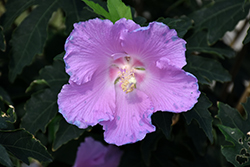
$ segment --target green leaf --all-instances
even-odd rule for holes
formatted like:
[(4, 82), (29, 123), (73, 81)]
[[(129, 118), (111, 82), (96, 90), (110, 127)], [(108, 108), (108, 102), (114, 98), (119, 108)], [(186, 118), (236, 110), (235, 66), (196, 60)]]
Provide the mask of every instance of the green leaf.
[(1, 26), (2, 24), (5, 31), (13, 24), (13, 23), (20, 14), (21, 16), (21, 13), (33, 5), (37, 4), (40, 1), (36, 0), (8, 0), (5, 7), (6, 8), (6, 12), (4, 14), (1, 18)]
[(53, 150), (56, 150), (64, 144), (68, 142), (73, 139), (76, 139), (85, 132), (85, 129), (80, 129), (77, 127), (73, 125), (69, 124), (64, 120), (66, 119), (61, 119), (58, 131), (57, 130), (55, 141), (53, 143)]
[(65, 52), (63, 52), (61, 53), (56, 56), (55, 56), (53, 60), (55, 61), (59, 60), (57, 61), (64, 61), (63, 58), (65, 54)]
[(182, 38), (183, 38), (183, 37), (192, 26), (192, 20), (190, 18), (186, 17), (182, 17), (177, 19), (171, 18), (164, 18), (166, 19), (162, 18), (158, 19), (157, 21), (161, 22), (169, 26), (169, 28), (174, 29), (177, 31), (179, 37)]
[(13, 165), (5, 148), (0, 144), (0, 164), (1, 164), (7, 167), (12, 167)]
[(93, 8), (93, 11), (97, 14), (102, 16), (107, 19), (111, 20), (111, 17), (109, 13), (102, 7), (97, 3), (95, 3), (91, 1), (87, 0), (83, 0), (92, 10)]
[(28, 88), (26, 89), (25, 93), (27, 93), (33, 91), (37, 91), (42, 89), (48, 87), (48, 83), (43, 79), (38, 79), (40, 80), (36, 80), (32, 81), (32, 82)]
[(250, 42), (250, 27), (247, 32), (247, 34), (243, 42), (243, 44), (248, 44), (246, 43)]
[(9, 105), (12, 104), (13, 104), (10, 97), (6, 91), (0, 86), (0, 100), (4, 101), (5, 103)]
[(31, 157), (37, 159), (38, 161), (45, 162), (51, 162), (52, 158), (47, 151), (47, 150), (39, 141), (35, 139), (33, 135), (22, 129), (17, 129), (19, 130), (7, 131), (0, 131), (0, 144), (4, 146), (7, 151), (8, 151), (21, 160), (25, 163), (29, 165), (29, 162), (28, 157)]
[(41, 1), (42, 4), (40, 5), (32, 11), (30, 15), (20, 24), (14, 33), (11, 40), (13, 48), (12, 52), (13, 52), (10, 63), (9, 67), (10, 69), (9, 74), (9, 78), (12, 83), (15, 80), (16, 76), (21, 73), (23, 68), (31, 63), (36, 54), (42, 53), (43, 52), (43, 48), (46, 40), (47, 34), (46, 30), (47, 28), (48, 22), (53, 12), (57, 10), (59, 0), (54, 0), (56, 1)]
[(199, 10), (188, 16), (194, 20), (194, 28), (197, 32), (205, 28), (208, 30), (207, 39), (208, 45), (210, 45), (214, 43), (224, 35), (226, 31), (230, 31), (234, 29), (239, 20), (244, 19), (247, 15), (249, 11), (250, 4), (249, 1), (245, 3), (243, 2), (246, 0), (219, 0), (215, 1), (212, 1), (210, 5)]
[(172, 121), (173, 113), (169, 112), (162, 112), (161, 111), (154, 113), (152, 116), (152, 120), (153, 124), (154, 124), (159, 128), (160, 128), (165, 136), (169, 139), (170, 139), (171, 132), (172, 128), (171, 123), (172, 125)]
[(190, 51), (194, 51), (206, 53), (213, 54), (218, 56), (223, 59), (224, 59), (223, 55), (224, 56), (228, 58), (231, 58), (235, 56), (235, 51), (229, 47), (225, 45), (223, 46), (215, 47), (217, 46), (210, 47), (212, 46), (208, 46), (206, 37), (207, 35), (207, 33), (203, 31), (199, 31), (187, 39), (187, 50)]
[(0, 129), (6, 129), (8, 126), (7, 122), (8, 123), (15, 123), (16, 121), (16, 117), (17, 119), (15, 112), (15, 110), (13, 106), (9, 105), (9, 108), (6, 113), (1, 111), (0, 124)]
[(249, 160), (250, 158), (250, 151), (249, 147), (250, 143), (249, 137), (248, 140), (245, 135), (237, 128), (232, 128), (221, 125), (218, 125), (218, 126), (220, 130), (223, 134), (224, 135), (226, 140), (232, 143), (232, 145), (222, 146), (221, 147), (222, 154), (226, 157), (227, 161), (231, 162), (234, 165), (238, 167), (249, 166), (250, 164)]
[(245, 109), (246, 117), (247, 118), (243, 119), (239, 112), (235, 109), (226, 104), (222, 103), (223, 102), (218, 103), (219, 112), (217, 116), (220, 120), (222, 124), (222, 125), (227, 126), (233, 128), (237, 128), (239, 129), (245, 134), (249, 131), (250, 127), (250, 117), (249, 119), (250, 111), (250, 107), (249, 109), (250, 103), (250, 98), (248, 98), (247, 101), (243, 106)]
[(59, 91), (61, 88), (63, 84), (67, 83), (69, 77), (65, 72), (65, 66), (63, 61), (61, 61), (55, 60), (52, 66), (46, 66), (39, 72), (40, 74), (39, 78), (43, 79), (47, 82), (50, 87), (54, 91), (59, 93)]
[(187, 122), (189, 125), (194, 118), (198, 123), (200, 127), (201, 128), (202, 128), (206, 135), (209, 139), (212, 144), (213, 140), (212, 127), (212, 122), (213, 120), (209, 111), (208, 110), (208, 109), (212, 104), (207, 97), (203, 94), (201, 94), (198, 100), (198, 101), (193, 108), (189, 111), (183, 114)]
[(64, 72), (64, 65), (63, 61), (59, 61), (55, 60), (52, 66), (46, 66), (40, 71), (40, 75), (39, 78), (44, 79), (46, 82), (50, 87), (50, 89), (46, 89), (42, 91), (36, 93), (32, 95), (30, 100), (26, 103), (26, 113), (22, 120), (21, 126), (25, 128), (33, 134), (34, 134), (40, 129), (44, 132), (48, 124), (54, 117), (57, 113), (58, 109), (57, 102), (57, 96), (63, 84), (67, 83), (68, 79), (68, 75)]
[(140, 151), (141, 149), (141, 152), (142, 158), (147, 166), (150, 166), (150, 161), (152, 152), (156, 150), (159, 139), (160, 141), (161, 136), (159, 132), (157, 130), (156, 132), (152, 132), (154, 133), (147, 134), (146, 138), (142, 140)]
[(40, 129), (44, 132), (47, 125), (54, 117), (57, 113), (58, 109), (57, 102), (57, 96), (58, 92), (53, 91), (49, 89), (45, 89), (45, 90), (39, 92), (32, 95), (31, 97), (32, 98), (27, 101), (26, 106), (26, 113), (22, 119), (21, 126), (33, 134), (34, 134)]
[(210, 84), (212, 80), (223, 82), (229, 81), (231, 80), (231, 76), (222, 66), (219, 62), (213, 59), (197, 56), (190, 55), (188, 56), (187, 57), (187, 65), (183, 68), (187, 71), (193, 74), (197, 77), (199, 83), (204, 84)]
[(132, 15), (130, 7), (126, 6), (121, 0), (108, 0), (107, 2), (107, 6), (109, 11), (110, 17), (112, 22), (114, 23), (118, 20), (122, 18), (124, 18), (132, 20)]
[(61, 8), (65, 11), (66, 15), (66, 22), (65, 20), (66, 28), (66, 32), (67, 34), (71, 32), (73, 28), (73, 24), (76, 23), (80, 21), (84, 21), (90, 18), (96, 17), (94, 16), (96, 15), (87, 10), (83, 10), (83, 9), (85, 6), (84, 2), (83, 2), (79, 0), (64, 0), (60, 2), (60, 4)]
[(5, 52), (6, 48), (6, 43), (3, 31), (3, 29), (0, 25), (0, 50), (4, 52)]

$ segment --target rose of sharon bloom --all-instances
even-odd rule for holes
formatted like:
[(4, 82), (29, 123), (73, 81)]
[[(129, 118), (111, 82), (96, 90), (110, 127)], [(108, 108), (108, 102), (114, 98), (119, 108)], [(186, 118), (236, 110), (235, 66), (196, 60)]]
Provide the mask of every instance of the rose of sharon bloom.
[(86, 137), (88, 138), (85, 138), (85, 142), (81, 143), (81, 144), (78, 148), (78, 150), (74, 166), (72, 167), (118, 167), (120, 160), (120, 159), (122, 155), (122, 151), (118, 148), (112, 145), (108, 145), (107, 147), (96, 141), (90, 137)]
[(58, 96), (59, 111), (69, 123), (74, 124), (80, 128), (85, 128), (99, 124), (103, 125), (105, 142), (121, 145), (129, 143), (133, 143), (144, 138), (147, 133), (155, 131), (155, 126), (151, 124), (151, 115), (158, 110), (178, 113), (186, 111), (191, 109), (197, 101), (200, 94), (198, 88), (197, 79), (189, 73), (181, 69), (186, 64), (185, 53), (185, 41), (177, 37), (176, 31), (170, 28), (163, 23), (155, 22), (150, 23), (147, 27), (141, 27), (131, 20), (121, 19), (114, 24), (108, 20), (101, 20), (97, 18), (85, 22), (81, 22), (74, 24), (74, 28), (67, 40), (65, 46), (66, 53), (64, 59), (66, 66), (66, 72), (70, 75), (69, 84), (64, 85)]

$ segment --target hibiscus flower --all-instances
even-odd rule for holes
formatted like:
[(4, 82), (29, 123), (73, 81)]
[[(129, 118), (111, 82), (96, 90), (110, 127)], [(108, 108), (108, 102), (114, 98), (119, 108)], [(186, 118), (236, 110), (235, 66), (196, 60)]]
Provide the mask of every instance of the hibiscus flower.
[(147, 133), (155, 131), (155, 127), (151, 122), (151, 115), (157, 111), (164, 111), (178, 113), (190, 110), (196, 102), (200, 94), (198, 88), (197, 79), (191, 74), (185, 71), (181, 68), (186, 64), (185, 53), (185, 41), (177, 36), (177, 32), (162, 23), (156, 22), (152, 22), (146, 27), (141, 27), (131, 20), (121, 19), (114, 24), (108, 20), (102, 20), (98, 18), (74, 24), (74, 28), (67, 40), (65, 46), (66, 53), (64, 59), (66, 66), (66, 72), (70, 75), (69, 84), (64, 85), (58, 96), (59, 111), (69, 123), (74, 124), (80, 128), (85, 128), (99, 124), (103, 126), (104, 131), (104, 138), (106, 142), (121, 145), (129, 143), (133, 143), (144, 138)]

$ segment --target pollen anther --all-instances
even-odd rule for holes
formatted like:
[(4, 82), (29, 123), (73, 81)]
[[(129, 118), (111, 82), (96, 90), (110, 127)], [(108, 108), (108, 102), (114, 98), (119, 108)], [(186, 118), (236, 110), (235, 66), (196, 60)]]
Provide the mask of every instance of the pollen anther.
[(120, 70), (122, 71), (119, 71), (119, 75), (121, 82), (121, 87), (124, 92), (128, 93), (133, 91), (136, 87), (136, 79), (134, 74), (134, 70), (133, 69), (129, 69), (128, 71), (127, 67), (125, 67)]

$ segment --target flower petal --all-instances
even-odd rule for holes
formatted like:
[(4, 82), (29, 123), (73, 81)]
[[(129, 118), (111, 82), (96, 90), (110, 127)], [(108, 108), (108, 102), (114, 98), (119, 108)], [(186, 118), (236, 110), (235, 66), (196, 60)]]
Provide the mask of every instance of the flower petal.
[(160, 63), (165, 67), (166, 63), (176, 67), (181, 68), (186, 64), (185, 53), (186, 48), (185, 47), (186, 42), (182, 39), (178, 37), (176, 31), (173, 29), (169, 29), (169, 27), (162, 23), (156, 22), (152, 22), (146, 27), (142, 27), (135, 30), (131, 32), (122, 32), (121, 37), (122, 41), (122, 45), (126, 53), (132, 57), (135, 57), (141, 61), (145, 63), (146, 68), (151, 65), (151, 62), (155, 62), (161, 59)]
[(70, 76), (70, 80), (78, 84), (81, 84), (90, 81), (95, 71), (101, 71), (106, 68), (110, 66), (112, 59), (111, 55), (115, 53), (119, 53), (124, 52), (121, 47), (120, 42), (119, 36), (121, 31), (125, 29), (125, 26), (122, 24), (113, 25), (112, 21), (106, 20), (94, 19), (84, 22), (79, 22), (78, 24), (74, 24), (74, 29), (69, 36), (66, 41), (65, 46), (66, 53), (64, 57), (65, 62), (66, 66), (66, 71)]
[(116, 23), (116, 25), (120, 24), (124, 24), (126, 28), (129, 32), (134, 30), (140, 28), (140, 25), (136, 24), (133, 20), (128, 20), (125, 18), (121, 18), (120, 20), (116, 21), (115, 25)]
[(118, 146), (129, 143), (133, 143), (144, 138), (147, 133), (155, 131), (155, 127), (151, 123), (151, 116), (154, 108), (149, 97), (142, 92), (138, 90), (134, 90), (133, 92), (127, 93), (123, 92), (119, 85), (116, 88), (116, 114), (115, 118), (111, 121), (104, 121), (99, 124), (103, 125), (103, 129), (105, 130), (104, 134), (104, 138), (106, 142), (118, 145)]
[(107, 70), (98, 74), (94, 74), (91, 81), (81, 85), (78, 85), (73, 82), (69, 84), (64, 85), (61, 91), (58, 96), (59, 111), (64, 117), (68, 122), (74, 124), (80, 128), (87, 128), (89, 125), (94, 126), (99, 122), (105, 120), (113, 120), (113, 112), (115, 108), (115, 95), (114, 84), (108, 81), (108, 74)]
[(81, 143), (81, 144), (78, 148), (78, 150), (75, 162), (74, 167), (83, 167), (81, 166), (93, 167), (100, 164), (105, 164), (105, 156), (108, 150), (109, 149), (100, 143), (101, 142), (96, 141), (90, 137), (86, 137), (88, 138), (85, 138), (85, 142)]
[(145, 76), (144, 81), (137, 85), (137, 89), (139, 89), (147, 94), (151, 99), (155, 107), (155, 112), (159, 110), (164, 111), (168, 111), (177, 113), (181, 112), (186, 111), (192, 108), (197, 101), (200, 94), (198, 87), (197, 79), (191, 74), (182, 70), (169, 65), (168, 67), (160, 69), (156, 67), (152, 67), (147, 71)]

